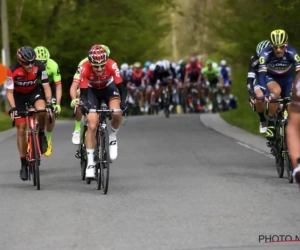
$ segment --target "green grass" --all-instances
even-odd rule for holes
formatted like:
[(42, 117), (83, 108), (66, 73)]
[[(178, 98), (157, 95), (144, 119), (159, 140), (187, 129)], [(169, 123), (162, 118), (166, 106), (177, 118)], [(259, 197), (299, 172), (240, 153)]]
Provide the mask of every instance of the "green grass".
[(220, 114), (223, 119), (228, 123), (235, 126), (239, 127), (250, 132), (254, 134), (261, 135), (259, 132), (259, 118), (256, 111), (254, 112), (248, 102), (249, 95), (247, 89), (246, 85), (247, 77), (247, 67), (243, 68), (234, 68), (233, 77), (233, 81), (232, 94), (238, 98), (238, 109), (227, 112), (224, 112)]
[(12, 121), (10, 117), (11, 116), (9, 116), (6, 114), (2, 112), (0, 112), (0, 131), (2, 131), (12, 128)]

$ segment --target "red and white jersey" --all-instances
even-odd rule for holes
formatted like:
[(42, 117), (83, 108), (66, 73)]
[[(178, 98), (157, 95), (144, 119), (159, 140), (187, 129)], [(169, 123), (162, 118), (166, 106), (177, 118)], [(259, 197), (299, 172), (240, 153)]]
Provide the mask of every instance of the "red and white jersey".
[(110, 84), (114, 82), (115, 84), (119, 84), (123, 81), (117, 64), (114, 60), (110, 59), (108, 59), (105, 66), (104, 71), (104, 72), (101, 76), (97, 76), (94, 72), (92, 66), (89, 61), (84, 62), (81, 67), (80, 70), (80, 88), (87, 88), (89, 87), (95, 89), (103, 89), (107, 87)]
[(186, 66), (186, 72), (190, 74), (198, 74), (202, 72), (202, 66), (200, 62), (198, 62), (194, 64), (188, 63)]

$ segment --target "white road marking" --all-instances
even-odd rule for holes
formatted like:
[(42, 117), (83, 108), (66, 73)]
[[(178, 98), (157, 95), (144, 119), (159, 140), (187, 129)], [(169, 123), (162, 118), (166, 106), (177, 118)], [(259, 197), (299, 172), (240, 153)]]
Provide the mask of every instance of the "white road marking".
[(272, 159), (274, 159), (274, 156), (265, 152), (250, 146), (246, 144), (242, 143), (238, 141), (236, 141), (236, 143), (243, 146), (256, 152), (260, 154), (262, 154)]

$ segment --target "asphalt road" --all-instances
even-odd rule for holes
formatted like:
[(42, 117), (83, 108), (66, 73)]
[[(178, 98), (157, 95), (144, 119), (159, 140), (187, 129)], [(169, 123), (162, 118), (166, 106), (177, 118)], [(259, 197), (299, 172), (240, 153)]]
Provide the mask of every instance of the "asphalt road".
[(47, 249), (67, 250), (71, 249), (100, 250), (185, 250), (208, 249), (300, 249), (300, 243), (265, 243), (264, 238), (259, 242), (260, 235), (283, 235), (300, 236), (300, 194), (295, 184), (288, 184), (287, 178), (278, 179), (273, 160), (239, 144), (233, 139), (225, 136), (206, 127), (201, 123), (198, 115), (177, 115), (167, 119), (162, 116), (130, 117), (127, 124), (121, 127), (118, 135), (119, 151), (118, 159), (111, 166), (111, 175), (109, 191), (106, 196), (97, 190), (95, 181), (88, 185), (80, 179), (79, 160), (74, 157), (75, 147), (71, 143), (71, 134), (74, 127), (72, 122), (64, 122), (57, 124), (53, 137), (54, 148), (52, 156), (43, 160), (41, 168), (41, 190), (37, 192), (30, 182), (24, 182), (19, 179), (19, 162), (16, 145), (15, 135), (0, 142), (0, 157), (1, 161), (0, 176), (0, 195), (1, 199), (0, 214), (0, 250), (40, 250)]

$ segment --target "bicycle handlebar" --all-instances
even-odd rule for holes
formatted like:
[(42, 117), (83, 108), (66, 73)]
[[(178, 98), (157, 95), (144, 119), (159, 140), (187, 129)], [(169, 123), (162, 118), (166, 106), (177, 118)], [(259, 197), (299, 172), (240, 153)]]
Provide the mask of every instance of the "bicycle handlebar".
[(21, 111), (17, 111), (18, 116), (14, 117), (14, 119), (12, 121), (12, 125), (14, 128), (15, 124), (15, 120), (16, 118), (20, 118), (22, 116), (29, 117), (34, 115), (40, 113), (48, 112), (49, 114), (49, 121), (51, 125), (52, 121), (52, 112), (50, 112), (46, 109), (41, 109), (37, 110), (33, 110)]
[(269, 103), (278, 103), (286, 105), (287, 104), (290, 102), (291, 102), (291, 97), (286, 97), (284, 98), (280, 98), (272, 100), (271, 99), (268, 103), (267, 101), (266, 111), (266, 115), (268, 116), (269, 110)]

